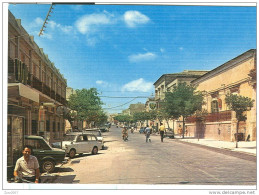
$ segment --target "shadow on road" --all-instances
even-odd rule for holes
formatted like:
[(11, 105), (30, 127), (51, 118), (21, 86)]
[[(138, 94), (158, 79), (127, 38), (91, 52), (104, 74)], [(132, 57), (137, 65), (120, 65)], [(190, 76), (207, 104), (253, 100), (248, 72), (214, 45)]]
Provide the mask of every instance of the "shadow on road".
[(57, 167), (53, 173), (66, 172), (73, 172), (74, 170), (72, 168), (68, 167)]
[(105, 147), (101, 150), (106, 150), (110, 147), (106, 146), (103, 146)]
[(77, 176), (75, 175), (68, 175), (64, 176), (54, 175), (44, 175), (46, 176), (41, 176), (41, 183), (73, 183), (74, 179)]

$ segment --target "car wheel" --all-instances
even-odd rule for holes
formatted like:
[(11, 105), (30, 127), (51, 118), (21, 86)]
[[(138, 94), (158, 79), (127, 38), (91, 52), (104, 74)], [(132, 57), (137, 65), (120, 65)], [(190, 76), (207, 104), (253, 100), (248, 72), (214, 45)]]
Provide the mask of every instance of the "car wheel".
[(95, 155), (98, 153), (98, 148), (96, 147), (94, 147), (92, 151), (92, 154)]
[(71, 159), (75, 157), (76, 153), (76, 150), (75, 149), (71, 149), (69, 153), (69, 156)]
[(43, 173), (44, 172), (53, 172), (55, 168), (55, 162), (51, 160), (44, 160), (41, 167)]

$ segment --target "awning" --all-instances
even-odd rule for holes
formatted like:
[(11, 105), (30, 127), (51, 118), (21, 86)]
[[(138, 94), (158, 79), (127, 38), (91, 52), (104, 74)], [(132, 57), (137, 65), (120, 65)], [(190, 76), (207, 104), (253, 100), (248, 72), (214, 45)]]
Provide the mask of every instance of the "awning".
[(28, 99), (33, 101), (39, 103), (39, 93), (36, 92), (29, 87), (24, 85), (25, 84), (19, 83), (9, 83), (8, 86), (8, 97), (14, 97), (21, 96)]

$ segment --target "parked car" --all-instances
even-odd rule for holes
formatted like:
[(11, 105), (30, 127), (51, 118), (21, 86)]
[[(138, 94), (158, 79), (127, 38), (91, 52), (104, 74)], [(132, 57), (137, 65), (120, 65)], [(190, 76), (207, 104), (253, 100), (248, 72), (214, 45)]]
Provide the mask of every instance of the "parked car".
[(66, 161), (65, 158), (65, 151), (61, 149), (53, 148), (47, 143), (43, 137), (39, 136), (25, 136), (24, 146), (25, 145), (29, 145), (31, 146), (33, 150), (33, 154), (38, 160), (40, 166), (41, 172), (53, 172), (55, 168), (55, 164), (56, 165), (67, 162)]
[(96, 136), (98, 141), (102, 143), (102, 149), (104, 149), (104, 139), (100, 130), (98, 129), (86, 129), (82, 131), (85, 133), (90, 133)]
[(108, 131), (108, 127), (106, 126), (102, 126), (99, 128), (101, 132), (107, 132)]
[(165, 137), (174, 138), (174, 133), (172, 129), (166, 129), (164, 137), (165, 135)]
[(145, 127), (141, 127), (139, 131), (140, 135), (141, 134), (145, 132)]
[[(65, 150), (66, 154), (71, 158), (74, 158), (76, 154), (80, 154), (87, 153), (97, 154), (100, 147), (101, 149), (102, 147), (102, 143), (98, 141), (96, 136), (92, 134), (88, 133), (78, 132), (74, 133), (70, 133), (65, 135), (63, 140), (61, 143), (61, 148)], [(56, 143), (55, 143), (55, 144), (59, 145)]]

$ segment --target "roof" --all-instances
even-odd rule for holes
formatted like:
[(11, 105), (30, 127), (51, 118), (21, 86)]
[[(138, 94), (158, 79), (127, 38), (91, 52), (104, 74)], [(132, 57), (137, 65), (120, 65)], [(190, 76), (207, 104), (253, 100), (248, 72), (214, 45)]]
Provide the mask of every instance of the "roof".
[(156, 85), (160, 80), (161, 82), (161, 79), (166, 77), (175, 78), (175, 79), (181, 77), (195, 77), (197, 78), (207, 73), (208, 72), (210, 71), (206, 70), (183, 70), (185, 71), (178, 73), (174, 73), (164, 74), (152, 85)]

